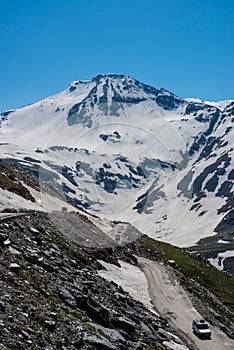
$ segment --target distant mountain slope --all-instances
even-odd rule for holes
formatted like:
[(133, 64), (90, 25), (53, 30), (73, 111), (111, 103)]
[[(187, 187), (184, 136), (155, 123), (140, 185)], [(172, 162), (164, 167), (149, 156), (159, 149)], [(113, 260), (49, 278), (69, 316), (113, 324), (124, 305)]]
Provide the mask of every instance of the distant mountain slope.
[[(201, 101), (187, 101), (164, 89), (156, 89), (127, 76), (111, 74), (98, 76), (89, 81), (75, 81), (64, 91), (56, 95), (20, 109), (3, 113), (0, 131), (1, 145), (1, 154), (3, 158), (13, 159), (39, 176), (41, 183), (46, 182), (64, 195), (68, 201), (75, 205), (82, 206), (91, 212), (109, 219), (129, 221), (142, 231), (153, 237), (182, 246), (192, 245), (200, 239), (214, 234), (216, 226), (225, 218), (233, 207), (233, 138), (234, 102), (230, 100), (224, 110)], [(42, 194), (42, 201), (44, 208), (48, 206), (47, 198)]]

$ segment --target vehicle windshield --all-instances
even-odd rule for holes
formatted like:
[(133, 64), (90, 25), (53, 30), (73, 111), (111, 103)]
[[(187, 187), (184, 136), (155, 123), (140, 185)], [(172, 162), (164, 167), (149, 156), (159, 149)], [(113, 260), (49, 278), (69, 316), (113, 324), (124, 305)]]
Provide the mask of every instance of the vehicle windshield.
[(209, 329), (208, 325), (206, 324), (199, 324), (198, 327), (200, 329)]

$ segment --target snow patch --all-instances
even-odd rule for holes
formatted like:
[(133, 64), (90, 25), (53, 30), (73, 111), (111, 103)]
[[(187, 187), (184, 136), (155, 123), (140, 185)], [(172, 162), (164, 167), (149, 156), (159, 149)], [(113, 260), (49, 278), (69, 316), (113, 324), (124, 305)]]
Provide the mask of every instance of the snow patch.
[(144, 273), (137, 267), (120, 260), (119, 259), (120, 268), (112, 264), (100, 260), (99, 262), (104, 266), (106, 270), (99, 271), (98, 274), (109, 281), (112, 281), (119, 285), (135, 299), (141, 302), (152, 312), (156, 313), (149, 294), (147, 280)]

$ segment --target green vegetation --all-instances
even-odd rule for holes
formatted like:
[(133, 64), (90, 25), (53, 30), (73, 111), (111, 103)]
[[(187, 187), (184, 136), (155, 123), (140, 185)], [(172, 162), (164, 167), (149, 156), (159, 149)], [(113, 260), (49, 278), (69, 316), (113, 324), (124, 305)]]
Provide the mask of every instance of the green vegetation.
[(76, 311), (71, 311), (71, 314), (75, 317), (80, 320), (83, 318), (83, 314), (79, 311), (75, 310)]
[(196, 254), (192, 254), (185, 250), (163, 242), (156, 241), (148, 237), (143, 237), (139, 240), (140, 244), (148, 253), (152, 259), (164, 262), (166, 264), (170, 264), (170, 260), (176, 261), (172, 266), (184, 276), (184, 283), (189, 290), (199, 295), (199, 291), (194, 286), (191, 282), (193, 281), (197, 282), (215, 295), (225, 305), (234, 311), (234, 280), (233, 276), (228, 275), (218, 270), (207, 261)]
[[(167, 348), (163, 345), (159, 343), (152, 341), (144, 340), (147, 345), (148, 343), (149, 347), (148, 346), (147, 350), (166, 350)], [(150, 346), (149, 344), (150, 342)]]
[(135, 334), (135, 335), (139, 340), (140, 341), (144, 342), (147, 346), (147, 350), (167, 350), (167, 347), (166, 346), (151, 339), (147, 339), (143, 338), (138, 334)]

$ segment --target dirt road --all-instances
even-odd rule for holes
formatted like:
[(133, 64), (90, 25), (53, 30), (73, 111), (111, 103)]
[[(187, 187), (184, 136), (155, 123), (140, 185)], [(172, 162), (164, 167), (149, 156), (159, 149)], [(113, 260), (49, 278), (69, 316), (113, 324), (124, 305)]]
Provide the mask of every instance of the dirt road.
[(183, 333), (190, 343), (195, 345), (199, 350), (234, 350), (234, 341), (230, 339), (222, 332), (216, 328), (210, 327), (212, 332), (212, 338), (209, 340), (202, 340), (193, 334), (191, 326), (193, 318), (202, 318), (193, 306), (189, 296), (183, 288), (178, 284), (176, 280), (172, 280), (169, 276), (166, 266), (156, 262), (143, 258), (138, 258), (139, 264), (147, 279), (149, 291), (152, 301), (158, 311), (167, 318), (169, 323)]

